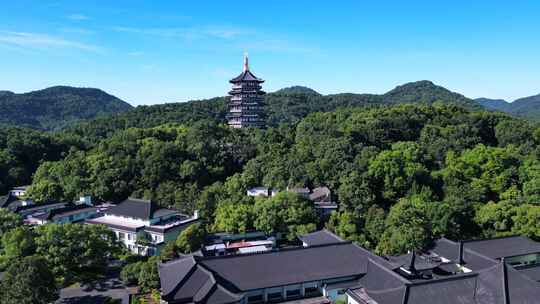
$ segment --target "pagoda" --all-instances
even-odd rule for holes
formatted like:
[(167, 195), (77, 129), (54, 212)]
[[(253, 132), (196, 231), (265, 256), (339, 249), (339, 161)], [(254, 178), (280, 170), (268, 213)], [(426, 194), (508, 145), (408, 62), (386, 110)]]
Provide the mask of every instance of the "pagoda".
[(236, 128), (244, 128), (249, 127), (262, 128), (265, 126), (264, 111), (264, 104), (263, 95), (266, 93), (260, 89), (262, 89), (261, 84), (265, 81), (252, 74), (249, 68), (247, 53), (244, 57), (243, 72), (238, 76), (228, 81), (233, 85), (232, 89), (229, 93), (231, 96), (229, 101), (227, 118), (229, 126)]

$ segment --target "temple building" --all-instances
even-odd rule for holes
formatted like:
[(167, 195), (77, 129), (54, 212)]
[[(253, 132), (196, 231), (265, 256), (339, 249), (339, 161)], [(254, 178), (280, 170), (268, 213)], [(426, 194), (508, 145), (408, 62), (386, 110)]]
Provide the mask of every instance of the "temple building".
[(252, 74), (249, 68), (248, 58), (245, 54), (244, 59), (243, 72), (238, 76), (229, 81), (233, 84), (232, 89), (229, 93), (231, 95), (228, 107), (228, 113), (227, 118), (229, 126), (236, 128), (244, 128), (248, 127), (263, 128), (265, 125), (263, 97), (265, 93), (262, 89), (261, 84), (265, 81)]
[(540, 243), (520, 236), (458, 242), (443, 238), (435, 241), (432, 248), (399, 256), (379, 256), (360, 246), (342, 239), (326, 230), (301, 235), (302, 247), (278, 248), (263, 252), (218, 256), (201, 256), (197, 254), (185, 256), (158, 266), (161, 285), (162, 304), (249, 304), (280, 303), (295, 304), (328, 304), (338, 302), (352, 304), (525, 304), (540, 303)]

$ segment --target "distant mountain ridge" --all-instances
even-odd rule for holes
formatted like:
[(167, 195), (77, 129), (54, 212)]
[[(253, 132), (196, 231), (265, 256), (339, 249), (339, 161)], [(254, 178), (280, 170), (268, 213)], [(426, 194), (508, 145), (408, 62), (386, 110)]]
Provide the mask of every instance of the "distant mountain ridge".
[(92, 88), (78, 88), (66, 86), (56, 86), (40, 90), (27, 93), (18, 94), (8, 91), (0, 91), (0, 124), (17, 126), (21, 126), (44, 130), (59, 130), (76, 121), (91, 119), (101, 116), (111, 114), (127, 111), (133, 107), (129, 104), (101, 90)]
[(496, 110), (508, 113), (517, 116), (533, 120), (538, 121), (540, 120), (540, 94), (537, 95), (521, 98), (511, 102), (501, 99), (497, 99), (479, 98), (474, 100), (486, 108), (493, 110)]
[[(418, 81), (399, 86), (383, 95), (346, 93), (322, 95), (312, 89), (298, 86), (287, 88), (265, 95), (265, 101), (266, 121), (269, 126), (276, 126), (283, 123), (294, 123), (313, 112), (329, 112), (341, 107), (376, 106), (394, 105), (401, 103), (411, 103), (432, 104), (437, 102), (453, 104), (473, 110), (483, 109), (478, 103), (459, 94), (450, 91), (429, 81)], [(139, 127), (148, 128), (171, 122), (186, 123), (204, 120), (210, 120), (224, 123), (227, 110), (227, 97), (217, 97), (211, 99), (153, 105), (149, 106), (141, 106), (125, 112), (95, 119), (87, 122), (82, 122), (69, 127), (67, 131), (89, 138), (99, 139), (107, 137), (117, 131), (132, 127)]]

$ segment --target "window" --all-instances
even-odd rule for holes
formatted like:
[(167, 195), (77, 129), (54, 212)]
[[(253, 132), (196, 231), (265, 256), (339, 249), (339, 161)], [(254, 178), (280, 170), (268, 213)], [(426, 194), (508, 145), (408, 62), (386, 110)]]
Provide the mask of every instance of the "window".
[(267, 297), (268, 297), (268, 301), (271, 302), (280, 301), (282, 298), (282, 293), (280, 292), (272, 292), (274, 293), (269, 293)]
[(125, 238), (125, 233), (121, 232), (119, 232), (119, 238), (120, 240), (124, 240)]
[(253, 296), (249, 296), (248, 299), (248, 303), (258, 303), (263, 302), (263, 295), (255, 295)]
[(287, 298), (293, 298), (300, 297), (301, 293), (299, 289), (294, 289), (296, 290), (287, 290), (286, 294)]

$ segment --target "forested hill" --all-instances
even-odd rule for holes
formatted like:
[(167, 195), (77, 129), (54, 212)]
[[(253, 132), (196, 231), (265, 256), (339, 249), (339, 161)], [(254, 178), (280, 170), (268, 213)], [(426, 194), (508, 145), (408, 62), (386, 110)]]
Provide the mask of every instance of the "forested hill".
[[(411, 103), (432, 104), (436, 102), (457, 104), (468, 109), (481, 109), (480, 105), (472, 100), (427, 81), (418, 81), (399, 86), (383, 95), (346, 93), (340, 94), (322, 95), (311, 89), (305, 87), (295, 86), (267, 94), (265, 98), (267, 118), (267, 125), (276, 126), (282, 123), (294, 123), (314, 112), (326, 112), (345, 107), (370, 106), (390, 105), (402, 103)], [(117, 131), (132, 127), (152, 127), (171, 122), (183, 123), (207, 119), (220, 122), (225, 122), (226, 106), (226, 97), (218, 97), (212, 99), (147, 106), (141, 106), (126, 112), (81, 123), (71, 127), (67, 131), (84, 137), (88, 139), (98, 139), (105, 138)]]
[(0, 124), (15, 126), (20, 126), (43, 130), (58, 130), (76, 121), (96, 118), (96, 117), (109, 114), (123, 112), (132, 108), (132, 106), (121, 100), (98, 89), (88, 88), (78, 88), (63, 86), (56, 86), (45, 89), (21, 94), (17, 94), (7, 91), (0, 91)]
[(489, 109), (496, 110), (508, 113), (512, 115), (536, 121), (540, 121), (540, 94), (522, 98), (516, 100), (512, 102), (508, 102), (504, 100), (500, 99), (495, 99), (481, 98), (475, 100), (483, 106)]
[[(261, 186), (273, 188), (329, 186), (340, 209), (324, 225), (346, 239), (353, 240), (382, 254), (402, 254), (410, 250), (423, 249), (433, 240), (443, 235), (452, 239), (465, 239), (521, 234), (539, 238), (540, 224), (540, 129), (532, 123), (497, 112), (471, 111), (452, 105), (434, 105), (402, 104), (386, 107), (355, 107), (311, 114), (295, 123), (272, 127), (264, 131), (253, 129), (233, 129), (209, 120), (182, 124), (170, 123), (152, 128), (136, 127), (120, 131), (89, 148), (69, 150), (61, 161), (43, 161), (33, 175), (29, 196), (38, 202), (52, 200), (69, 201), (77, 198), (82, 193), (92, 196), (97, 201), (120, 201), (129, 196), (151, 198), (163, 206), (173, 206), (187, 213), (199, 210), (209, 231), (243, 232), (255, 229), (267, 232), (281, 231), (291, 240), (320, 226), (309, 203), (290, 196), (269, 200), (257, 200), (244, 194), (250, 187)], [(15, 148), (22, 143), (15, 133), (5, 145), (7, 154), (20, 150), (35, 154), (35, 149), (26, 150)], [(198, 107), (202, 104), (219, 104), (220, 100), (190, 103), (198, 116), (206, 113)], [(24, 142), (55, 140), (61, 133), (43, 133), (48, 136), (42, 139), (29, 137)], [(70, 137), (61, 137), (56, 150), (66, 151), (62, 143), (71, 141)], [(27, 158), (24, 154), (9, 156), (6, 160), (19, 159), (22, 166)], [(20, 171), (10, 169), (7, 182), (16, 179)]]

